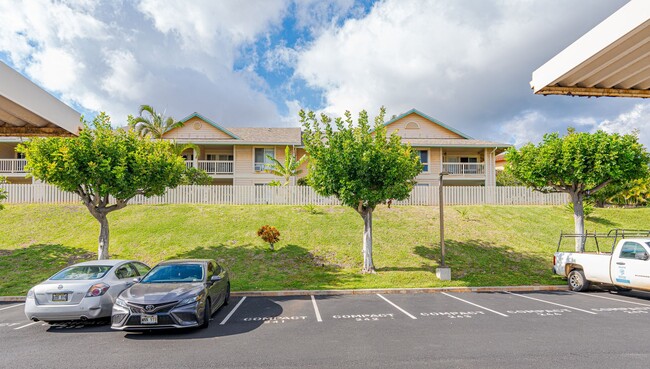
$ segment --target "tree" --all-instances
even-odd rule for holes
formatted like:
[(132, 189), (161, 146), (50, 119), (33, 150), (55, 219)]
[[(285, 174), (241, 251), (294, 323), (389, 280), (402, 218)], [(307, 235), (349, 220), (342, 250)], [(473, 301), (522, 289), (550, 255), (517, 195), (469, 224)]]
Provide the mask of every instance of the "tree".
[[(594, 133), (577, 132), (570, 128), (567, 135), (562, 137), (557, 133), (546, 134), (541, 142), (536, 146), (531, 143), (525, 145), (520, 149), (510, 148), (506, 156), (509, 165), (507, 169), (517, 178), (533, 189), (544, 192), (558, 191), (567, 193), (571, 196), (574, 212), (575, 234), (584, 234), (584, 216), (583, 201), (586, 196), (592, 195), (611, 183), (622, 183), (645, 177), (648, 171), (649, 156), (635, 134), (610, 134), (600, 130)], [(584, 249), (584, 237), (576, 238), (575, 250), (581, 253)]]
[(374, 129), (369, 125), (367, 111), (360, 111), (356, 127), (349, 112), (345, 111), (345, 119), (337, 118), (332, 125), (332, 119), (322, 113), (319, 121), (313, 112), (300, 111), (300, 119), (304, 129), (304, 139), (306, 150), (310, 154), (308, 181), (316, 192), (325, 196), (336, 196), (343, 205), (351, 207), (361, 216), (364, 222), (363, 247), (363, 273), (374, 273), (374, 266), (372, 256), (372, 214), (377, 205), (391, 199), (401, 200), (408, 197), (415, 183), (414, 178), (424, 169), (418, 157), (409, 145), (403, 144), (400, 138), (395, 132), (388, 137), (384, 121), (385, 110), (382, 106), (379, 115), (375, 118)]
[[(164, 114), (159, 114), (151, 105), (140, 105), (139, 117), (135, 117), (129, 116), (128, 121), (129, 126), (139, 134), (144, 137), (148, 135), (156, 139), (161, 139), (165, 133), (175, 128), (182, 127), (183, 123), (171, 117), (165, 117)], [(143, 113), (147, 113), (147, 116), (143, 116)]]
[(131, 130), (111, 130), (110, 118), (102, 112), (90, 123), (84, 121), (84, 128), (78, 137), (35, 138), (18, 146), (17, 151), (25, 154), (27, 161), (27, 169), (33, 177), (79, 195), (83, 203), (100, 224), (98, 259), (108, 259), (109, 227), (107, 216), (111, 212), (124, 208), (133, 197), (139, 194), (149, 197), (162, 195), (168, 187), (175, 187), (180, 183), (185, 167), (182, 158), (174, 154), (170, 142), (144, 139)]
[(283, 177), (284, 181), (283, 186), (287, 186), (290, 182), (291, 177), (297, 176), (302, 173), (302, 170), (298, 169), (307, 159), (307, 155), (303, 155), (300, 159), (297, 159), (295, 155), (290, 152), (290, 147), (286, 145), (285, 150), (285, 159), (283, 164), (275, 158), (267, 154), (267, 158), (271, 160), (270, 168), (265, 170), (267, 172), (280, 177)]

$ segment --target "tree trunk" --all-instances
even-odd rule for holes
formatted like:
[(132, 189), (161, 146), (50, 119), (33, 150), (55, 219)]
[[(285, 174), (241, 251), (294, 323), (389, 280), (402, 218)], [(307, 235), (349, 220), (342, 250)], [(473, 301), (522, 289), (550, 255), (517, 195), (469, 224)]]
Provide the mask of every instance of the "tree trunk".
[[(574, 229), (576, 234), (585, 235), (584, 218), (583, 195), (579, 193), (571, 193), (572, 203), (573, 201), (574, 219)], [(575, 238), (575, 252), (584, 252), (585, 240), (587, 239), (583, 236)]]
[(362, 273), (375, 273), (375, 268), (373, 263), (372, 254), (372, 216), (373, 208), (364, 208), (360, 213), (364, 221), (363, 247), (363, 251), (362, 251), (364, 259)]
[(105, 214), (98, 214), (96, 217), (100, 224), (100, 231), (98, 247), (98, 260), (105, 260), (109, 259), (108, 249), (109, 245), (109, 225), (107, 217)]

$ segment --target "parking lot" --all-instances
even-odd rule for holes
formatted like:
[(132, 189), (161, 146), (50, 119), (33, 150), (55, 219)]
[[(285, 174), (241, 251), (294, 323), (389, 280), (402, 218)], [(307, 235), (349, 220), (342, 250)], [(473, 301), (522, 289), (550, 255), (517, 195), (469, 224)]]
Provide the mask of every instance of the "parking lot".
[(208, 329), (199, 330), (128, 333), (111, 330), (106, 322), (88, 324), (74, 323), (51, 325), (29, 321), (24, 317), (21, 303), (0, 304), (0, 367), (87, 367), (90, 362), (105, 361), (115, 367), (180, 367), (220, 366), (225, 367), (410, 367), (565, 367), (604, 367), (610, 365), (645, 368), (650, 357), (647, 343), (650, 339), (650, 294), (636, 292), (618, 293), (600, 291), (579, 294), (568, 292), (520, 292), (344, 295), (335, 296), (239, 297), (215, 314)]

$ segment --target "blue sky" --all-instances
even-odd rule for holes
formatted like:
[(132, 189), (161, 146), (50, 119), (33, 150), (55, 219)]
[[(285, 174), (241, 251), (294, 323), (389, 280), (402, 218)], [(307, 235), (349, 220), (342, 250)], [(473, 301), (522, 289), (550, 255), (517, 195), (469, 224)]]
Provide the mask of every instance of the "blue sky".
[(372, 114), (385, 105), (390, 116), (415, 108), (473, 137), (517, 144), (539, 140), (546, 131), (565, 131), (569, 125), (585, 131), (600, 129), (621, 132), (640, 130), (643, 143), (650, 145), (650, 104), (641, 100), (604, 98), (594, 99), (533, 95), (528, 84), (533, 71), (627, 2), (623, 0), (392, 0), (370, 1), (338, 0), (329, 1), (309, 0), (196, 0), (189, 2), (130, 0), (97, 2), (89, 0), (7, 0), (0, 2), (0, 59), (85, 115), (107, 111), (117, 126), (124, 123), (128, 114), (136, 114), (140, 104), (149, 104), (179, 119), (196, 111), (226, 127), (249, 126), (298, 126), (297, 110), (309, 109), (335, 116), (366, 109)]

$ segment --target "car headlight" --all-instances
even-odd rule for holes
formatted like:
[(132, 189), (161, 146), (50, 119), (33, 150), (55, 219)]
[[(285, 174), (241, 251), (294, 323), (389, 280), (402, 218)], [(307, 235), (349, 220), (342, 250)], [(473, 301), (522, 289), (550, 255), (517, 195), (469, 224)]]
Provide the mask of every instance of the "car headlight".
[(28, 291), (27, 296), (27, 298), (34, 298), (34, 288), (32, 288)]
[(190, 297), (182, 300), (178, 305), (184, 305), (193, 303), (201, 300), (202, 296), (203, 295), (195, 295), (197, 296)]
[(122, 299), (121, 298), (117, 298), (115, 301), (115, 304), (119, 306), (127, 308), (128, 306), (126, 302)]

